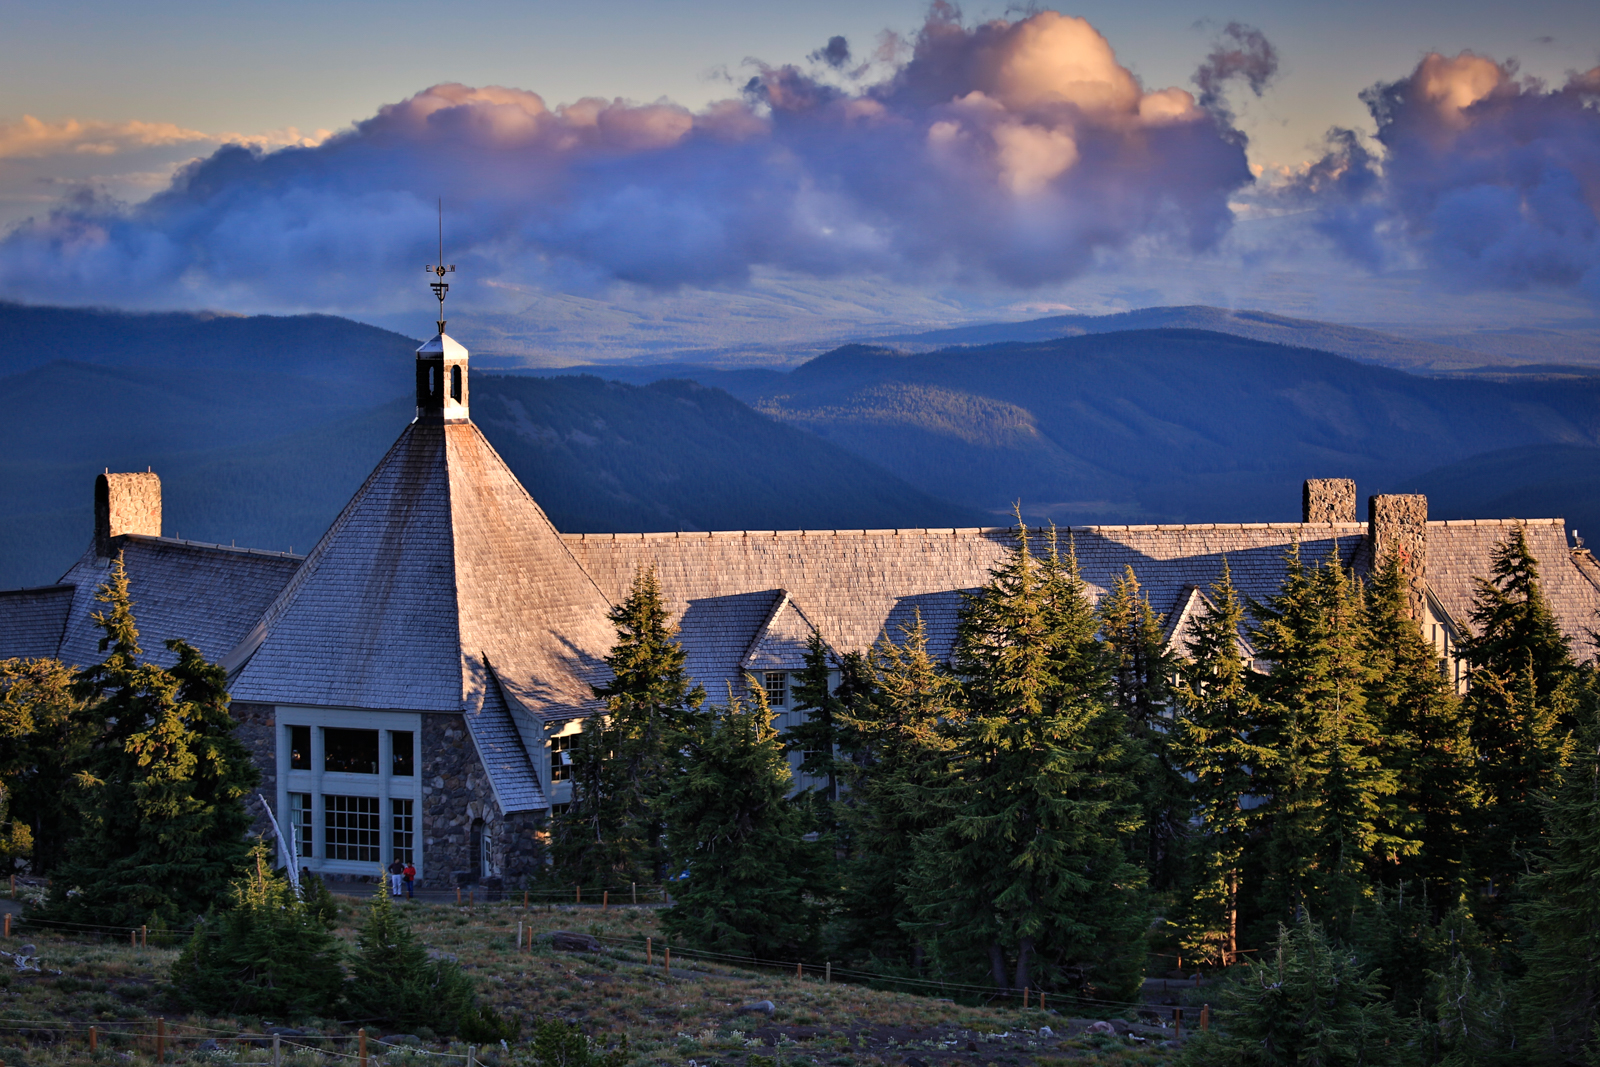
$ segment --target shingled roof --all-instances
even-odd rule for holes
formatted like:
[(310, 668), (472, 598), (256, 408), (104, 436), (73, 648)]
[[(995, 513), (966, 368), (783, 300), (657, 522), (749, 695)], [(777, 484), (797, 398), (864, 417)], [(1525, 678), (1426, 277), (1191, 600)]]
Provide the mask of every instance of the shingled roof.
[[(210, 660), (217, 660), (241, 640), (294, 573), (302, 558), (291, 554), (138, 535), (116, 537), (112, 548), (123, 556), (145, 660), (167, 666), (177, 661), (164, 642), (176, 638), (189, 642)], [(82, 666), (102, 660), (99, 644), (103, 634), (91, 617), (103, 607), (94, 597), (110, 576), (112, 559), (98, 555), (93, 544), (54, 587), (0, 593), (0, 656), (57, 656), (70, 665)]]
[[(741, 665), (732, 632), (708, 642), (708, 607), (762, 596), (770, 606), (782, 594), (840, 651), (870, 647), (883, 632), (895, 638), (919, 613), (927, 627), (930, 651), (944, 657), (951, 647), (963, 592), (979, 588), (1016, 540), (1013, 528), (825, 531), (570, 535), (564, 541), (610, 597), (624, 596), (637, 566), (655, 566), (671, 611), (680, 615), (691, 672), (709, 688), (739, 675)], [(1130, 566), (1154, 608), (1181, 627), (1197, 605), (1196, 590), (1207, 590), (1219, 576), (1225, 556), (1241, 598), (1263, 600), (1277, 591), (1285, 575), (1285, 553), (1298, 541), (1304, 561), (1318, 561), (1337, 551), (1343, 564), (1365, 571), (1370, 559), (1364, 523), (1249, 523), (1152, 526), (1101, 526), (1059, 530), (1063, 545), (1070, 541), (1091, 594), (1098, 598)], [(1517, 520), (1428, 523), (1427, 579), (1438, 600), (1458, 623), (1468, 619), (1475, 577), (1490, 573), (1492, 547), (1506, 537)], [(1600, 589), (1574, 564), (1560, 519), (1528, 520), (1526, 528), (1557, 618), (1581, 657), (1589, 651), (1588, 630), (1599, 623)]]
[(323, 706), (424, 711), (476, 711), (494, 703), (486, 664), (491, 661), (507, 701), (536, 716), (596, 706), (589, 685), (603, 676), (603, 658), (613, 640), (606, 597), (583, 571), (543, 513), (472, 422), (418, 419), (406, 428), (252, 632), (223, 662), (235, 675), (231, 691), (238, 700)]

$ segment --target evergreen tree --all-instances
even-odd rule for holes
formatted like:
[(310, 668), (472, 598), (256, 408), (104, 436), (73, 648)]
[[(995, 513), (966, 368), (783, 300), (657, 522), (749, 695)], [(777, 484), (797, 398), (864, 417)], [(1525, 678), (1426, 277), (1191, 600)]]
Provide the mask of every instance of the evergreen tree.
[(1242, 874), (1246, 848), (1258, 821), (1243, 799), (1259, 791), (1255, 776), (1270, 765), (1273, 754), (1253, 740), (1260, 727), (1258, 702), (1248, 687), (1250, 669), (1240, 648), (1245, 612), (1224, 559), (1222, 574), (1211, 588), (1211, 598), (1191, 624), (1187, 641), (1189, 657), (1182, 669), (1177, 694), (1182, 710), (1175, 725), (1172, 747), (1177, 764), (1192, 780), (1191, 791), (1201, 826), (1192, 844), (1192, 893), (1180, 926), (1184, 953), (1228, 966), (1238, 958)]
[(844, 767), (849, 801), (842, 818), (852, 848), (843, 868), (843, 889), (840, 902), (841, 948), (847, 957), (872, 960), (875, 967), (917, 971), (924, 964), (924, 945), (906, 929), (916, 923), (908, 896), (918, 838), (950, 820), (949, 763), (965, 714), (954, 680), (928, 651), (926, 626), (918, 612), (896, 643), (883, 634), (869, 658), (877, 682), (874, 699), (853, 701), (841, 723), (856, 758)]
[(1259, 623), (1253, 633), (1256, 654), (1272, 662), (1272, 670), (1260, 683), (1263, 728), (1258, 739), (1275, 757), (1263, 777), (1268, 788), (1265, 903), (1269, 917), (1288, 917), (1303, 908), (1334, 923), (1345, 924), (1369, 888), (1368, 857), (1410, 854), (1417, 844), (1386, 830), (1395, 822), (1386, 809), (1396, 789), (1395, 772), (1382, 766), (1379, 755), (1382, 740), (1365, 704), (1372, 673), (1365, 660), (1364, 613), (1359, 592), (1334, 553), (1321, 565), (1305, 566), (1295, 545), (1286, 556), (1286, 579), (1279, 593), (1254, 609)]
[(230, 880), (243, 866), (251, 848), (244, 837), (251, 821), (242, 800), (260, 779), (247, 751), (234, 736), (223, 671), (182, 640), (165, 642), (179, 659), (170, 669), (143, 662), (125, 571), (119, 556), (96, 598), (108, 607), (93, 617), (105, 634), (100, 646), (111, 653), (105, 661), (80, 673), (78, 692), (102, 731), (79, 779), (84, 825), (53, 882), (48, 914), (58, 920), (133, 926), (156, 920), (176, 926), (203, 912), (226, 892)]
[(837, 658), (817, 631), (813, 630), (808, 637), (803, 669), (795, 675), (791, 689), (795, 709), (803, 713), (801, 723), (787, 730), (784, 736), (788, 751), (802, 753), (800, 772), (809, 777), (823, 779), (826, 784), (821, 795), (828, 805), (839, 798), (839, 762), (840, 720), (844, 712), (846, 695), (835, 691), (831, 678)]
[(1461, 645), (1472, 670), (1465, 702), (1477, 755), (1482, 799), (1481, 817), (1472, 828), (1475, 874), (1489, 881), (1495, 893), (1509, 887), (1541, 846), (1543, 815), (1535, 794), (1555, 788), (1571, 751), (1570, 729), (1576, 704), (1576, 677), (1569, 644), (1556, 623), (1540, 586), (1538, 565), (1527, 544), (1524, 528), (1519, 526), (1494, 550), (1491, 577), (1477, 579), (1471, 619), (1475, 631)]
[(685, 669), (685, 652), (677, 642), (654, 569), (641, 567), (635, 574), (628, 597), (609, 614), (618, 638), (605, 661), (613, 676), (607, 685), (593, 688), (597, 698), (605, 702), (606, 714), (587, 721), (573, 752), (573, 800), (568, 812), (554, 820), (552, 852), (558, 871), (582, 884), (619, 885), (639, 880), (658, 881), (666, 876), (665, 822), (666, 790), (674, 772), (675, 736), (685, 728), (706, 697), (701, 687), (691, 685)]
[(10, 803), (10, 820), (0, 852), (9, 857), (26, 856), (32, 873), (48, 873), (59, 863), (66, 845), (78, 833), (77, 807), (64, 801), (101, 730), (74, 691), (74, 672), (56, 659), (16, 659), (0, 661), (0, 778)]
[(571, 799), (567, 810), (552, 819), (550, 845), (555, 877), (591, 887), (617, 886), (649, 878), (641, 862), (649, 858), (649, 845), (638, 833), (644, 825), (629, 818), (629, 788), (623, 763), (614, 757), (620, 745), (620, 733), (603, 714), (587, 718), (571, 750)]
[(1412, 884), (1431, 895), (1437, 907), (1446, 907), (1459, 898), (1469, 878), (1468, 854), (1472, 818), (1481, 800), (1477, 784), (1476, 756), (1464, 707), (1441, 672), (1439, 654), (1409, 613), (1407, 578), (1393, 555), (1380, 566), (1367, 592), (1365, 657), (1372, 674), (1367, 696), (1369, 712), (1380, 731), (1382, 763), (1395, 773), (1396, 793), (1386, 810), (1393, 823), (1387, 828), (1393, 836), (1419, 842), (1417, 850), (1384, 857), (1375, 875), (1391, 886)]
[(357, 950), (352, 958), (345, 993), (349, 1014), (358, 1020), (378, 1022), (408, 1030), (424, 1027), (443, 1033), (456, 1033), (473, 1008), (476, 997), (472, 981), (454, 960), (431, 959), (425, 946), (417, 941), (408, 923), (396, 910), (389, 895), (380, 888), (373, 896), (357, 940)]
[(1540, 799), (1546, 821), (1546, 844), (1538, 870), (1522, 877), (1516, 915), (1529, 935), (1523, 956), (1528, 971), (1516, 988), (1523, 1031), (1538, 1050), (1537, 1062), (1555, 1064), (1600, 1062), (1600, 720), (1595, 713), (1598, 694), (1591, 692), (1582, 716), (1581, 740), (1566, 779), (1552, 796)]
[(1415, 1039), (1400, 1022), (1384, 995), (1378, 974), (1361, 967), (1354, 953), (1331, 942), (1317, 923), (1301, 920), (1292, 927), (1280, 927), (1275, 943), (1260, 962), (1250, 964), (1221, 991), (1219, 1011), (1211, 1029), (1192, 1038), (1179, 1061), (1184, 1067), (1384, 1067), (1408, 1063)]
[(1172, 747), (1173, 676), (1176, 669), (1175, 658), (1167, 651), (1161, 617), (1152, 609), (1130, 565), (1100, 603), (1101, 632), (1112, 663), (1112, 704), (1126, 720), (1134, 738), (1149, 756), (1139, 790), (1143, 811), (1143, 826), (1130, 839), (1130, 855), (1145, 869), (1153, 889), (1175, 889), (1183, 874), (1189, 812), (1189, 785), (1177, 768)]
[(729, 706), (692, 721), (682, 736), (684, 769), (674, 782), (667, 810), (669, 844), (675, 861), (687, 868), (688, 879), (675, 893), (675, 905), (662, 914), (662, 926), (670, 937), (703, 949), (773, 959), (807, 955), (816, 938), (819, 916), (813, 892), (821, 859), (818, 846), (803, 840), (810, 828), (803, 805), (787, 799), (792, 780), (782, 740), (773, 728), (763, 689), (750, 682), (754, 703), (747, 705), (730, 692)]
[(1109, 704), (1107, 662), (1096, 638), (1097, 620), (1072, 556), (1061, 557), (1051, 534), (1049, 555), (1036, 561), (1021, 519), (1014, 547), (979, 594), (969, 597), (960, 617), (955, 663), (968, 713), (955, 754), (958, 771), (955, 818), (918, 840), (918, 862), (913, 883), (914, 933), (932, 945), (946, 969), (971, 974), (987, 971), (997, 988), (1077, 990), (1123, 998), (1139, 987), (1146, 916), (1140, 870), (1127, 861), (1121, 839), (1138, 829), (1139, 754), (1122, 716)]
[(258, 841), (252, 852), (248, 875), (233, 884), (231, 907), (212, 911), (198, 927), (171, 970), (170, 987), (174, 1000), (187, 1009), (215, 1014), (246, 1013), (281, 1018), (337, 1015), (343, 978), (339, 943), (314, 913), (298, 898), (285, 878), (271, 870), (269, 849)]

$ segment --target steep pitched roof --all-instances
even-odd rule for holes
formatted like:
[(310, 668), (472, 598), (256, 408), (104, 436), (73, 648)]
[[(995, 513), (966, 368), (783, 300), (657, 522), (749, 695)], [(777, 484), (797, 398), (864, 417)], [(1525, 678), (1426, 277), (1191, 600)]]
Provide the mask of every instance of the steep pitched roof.
[(501, 810), (506, 813), (543, 809), (546, 803), (543, 791), (500, 685), (490, 664), (486, 666), (489, 677), (478, 687), (465, 712), (464, 719)]
[[(920, 613), (928, 629), (930, 651), (948, 654), (963, 591), (979, 589), (1016, 541), (1013, 529), (978, 529), (569, 535), (563, 538), (585, 568), (611, 597), (623, 596), (637, 566), (654, 564), (671, 611), (683, 617), (683, 640), (693, 662), (699, 628), (689, 625), (694, 606), (761, 590), (783, 590), (837, 650), (868, 648), (884, 632), (899, 640), (900, 629)], [(1131, 565), (1154, 605), (1174, 605), (1186, 587), (1207, 587), (1219, 576), (1225, 555), (1242, 597), (1265, 598), (1282, 584), (1285, 551), (1298, 540), (1305, 560), (1316, 561), (1336, 550), (1347, 566), (1362, 543), (1365, 524), (1264, 524), (1088, 527), (1059, 531), (1063, 548), (1070, 541), (1092, 596), (1102, 595), (1127, 566)]]
[(610, 604), (574, 559), (546, 517), (472, 423), (417, 420), (405, 429), (250, 635), (223, 663), (236, 673), (232, 691), (237, 700), (399, 710), (464, 711), (484, 705), (490, 660), (507, 698), (536, 713), (595, 706), (590, 684), (604, 676), (603, 658), (613, 637), (607, 616)]
[[(118, 536), (115, 547), (122, 554), (141, 645), (148, 661), (170, 667), (177, 659), (163, 644), (167, 639), (180, 638), (197, 648), (208, 660), (217, 661), (243, 638), (300, 566), (301, 558), (287, 553), (224, 546), (142, 535)], [(74, 588), (57, 654), (65, 663), (83, 666), (103, 659), (98, 644), (103, 635), (91, 617), (104, 606), (95, 600), (97, 591), (109, 578), (112, 560), (97, 556), (92, 545), (60, 581)]]
[(740, 664), (742, 669), (754, 671), (797, 671), (803, 669), (808, 644), (815, 627), (786, 592), (782, 592), (777, 602), (755, 637)]
[(54, 657), (59, 649), (74, 591), (69, 584), (0, 592), (0, 659), (19, 657), (36, 658)]
[(1490, 576), (1493, 549), (1507, 538), (1518, 524), (1524, 527), (1530, 551), (1539, 562), (1541, 584), (1554, 615), (1571, 642), (1575, 657), (1586, 660), (1594, 652), (1588, 632), (1600, 626), (1600, 589), (1588, 578), (1569, 546), (1563, 519), (1430, 521), (1427, 525), (1427, 575), (1428, 587), (1456, 624), (1469, 624), (1476, 578)]

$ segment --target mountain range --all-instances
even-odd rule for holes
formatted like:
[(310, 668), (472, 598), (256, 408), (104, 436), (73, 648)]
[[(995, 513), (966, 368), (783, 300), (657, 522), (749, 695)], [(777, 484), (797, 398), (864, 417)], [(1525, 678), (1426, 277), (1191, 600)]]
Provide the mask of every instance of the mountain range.
[[(1460, 351), (1297, 320), (1193, 308), (1155, 309), (1116, 321), (1159, 328), (1105, 330), (1076, 316), (908, 336), (902, 348), (847, 344), (788, 371), (682, 365), (581, 368), (586, 374), (472, 376), (474, 418), (562, 530), (841, 528), (1002, 524), (1018, 500), (1029, 518), (1067, 522), (1274, 521), (1298, 517), (1298, 484), (1304, 477), (1354, 476), (1362, 492), (1427, 491), (1434, 517), (1562, 515), (1581, 531), (1600, 521), (1600, 376), (1582, 367), (1468, 366)], [(0, 436), (0, 587), (52, 581), (87, 544), (91, 477), (101, 469), (155, 469), (163, 475), (168, 534), (271, 548), (308, 548), (410, 417), (411, 338), (329, 316), (142, 315), (0, 304), (0, 328), (19, 341), (0, 353), (0, 377), (17, 403)], [(1045, 339), (975, 343), (1022, 326)], [(1240, 336), (1244, 328), (1299, 340), (1299, 346)], [(1182, 322), (1232, 323), (1233, 332), (1175, 327)]]

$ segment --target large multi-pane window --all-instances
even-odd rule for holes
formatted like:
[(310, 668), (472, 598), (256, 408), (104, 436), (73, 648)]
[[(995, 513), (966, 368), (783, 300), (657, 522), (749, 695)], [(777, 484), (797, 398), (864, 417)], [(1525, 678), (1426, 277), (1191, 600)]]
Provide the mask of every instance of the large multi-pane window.
[(573, 734), (551, 738), (551, 782), (571, 781), (573, 762), (573, 748), (579, 735)]
[(289, 793), (289, 819), (294, 836), (297, 853), (300, 857), (314, 857), (314, 831), (312, 801), (311, 793)]
[(378, 730), (369, 730), (323, 728), (324, 754), (324, 771), (334, 772), (379, 774), (379, 743)]
[(380, 827), (379, 798), (363, 796), (324, 795), (325, 823), (325, 854), (327, 859), (366, 862), (378, 862), (380, 857), (381, 831)]
[(409, 799), (391, 799), (392, 837), (391, 841), (393, 858), (408, 864), (413, 862), (414, 819), (413, 810), (413, 801)]

